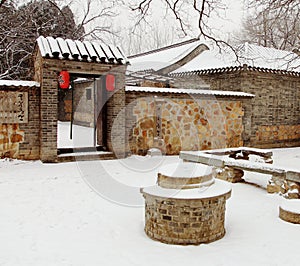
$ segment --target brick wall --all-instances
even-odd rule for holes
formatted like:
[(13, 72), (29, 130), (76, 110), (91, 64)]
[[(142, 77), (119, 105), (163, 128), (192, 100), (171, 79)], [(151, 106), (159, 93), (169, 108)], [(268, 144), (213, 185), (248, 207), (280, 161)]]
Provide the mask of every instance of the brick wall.
[(199, 199), (183, 199), (165, 198), (143, 193), (145, 200), (145, 233), (151, 238), (165, 243), (187, 245), (192, 244), (196, 245), (202, 243), (208, 243), (222, 238), (225, 234), (225, 229), (224, 225), (225, 217), (225, 211), (226, 199), (230, 198), (230, 193), (216, 197)]

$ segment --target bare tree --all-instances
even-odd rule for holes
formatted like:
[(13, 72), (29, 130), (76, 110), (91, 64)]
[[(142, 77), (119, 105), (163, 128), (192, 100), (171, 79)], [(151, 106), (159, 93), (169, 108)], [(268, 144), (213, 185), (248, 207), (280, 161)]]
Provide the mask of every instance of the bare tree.
[(240, 38), (244, 41), (248, 41), (254, 43), (267, 47), (271, 47), (286, 50), (291, 50), (300, 45), (300, 26), (299, 22), (300, 8), (300, 1), (290, 0), (265, 0), (257, 1), (251, 0), (248, 6), (254, 10), (253, 15), (249, 16), (244, 23), (244, 27)]
[[(117, 14), (113, 10), (114, 1), (105, 0), (101, 0), (102, 6), (95, 8), (95, 0), (88, 0), (80, 5), (81, 11), (83, 8), (83, 14), (78, 21), (70, 7), (75, 0), (70, 0), (67, 2), (64, 0), (36, 0), (26, 1), (22, 6), (22, 1), (1, 0), (0, 4), (0, 79), (31, 79), (32, 75), (31, 59), (36, 39), (41, 35), (83, 40), (89, 37), (95, 39), (100, 39), (104, 37), (106, 33), (112, 34), (109, 22), (105, 23), (107, 19)], [(101, 22), (96, 24), (97, 19)], [(92, 27), (88, 26), (93, 23)]]
[[(214, 34), (212, 25), (208, 23), (211, 16), (221, 16), (221, 14), (226, 8), (226, 7), (221, 0), (193, 0), (189, 1), (179, 0), (160, 0), (159, 2), (163, 4), (165, 12), (172, 16), (180, 29), (184, 36), (193, 35), (192, 37), (201, 36), (205, 38), (213, 41), (220, 47), (223, 45), (228, 45), (227, 42), (219, 38)], [(152, 0), (145, 0), (141, 1), (129, 1), (128, 5), (131, 10), (136, 13), (136, 26), (143, 21), (147, 23), (148, 16), (153, 12), (153, 6), (157, 4), (158, 1)]]
[(58, 8), (54, 1), (43, 1), (32, 1), (24, 5), (18, 7), (8, 0), (0, 9), (0, 78), (13, 79), (31, 79), (32, 75), (31, 59), (36, 39), (41, 35), (50, 35), (54, 37), (79, 38), (84, 34), (83, 28), (79, 27), (75, 24), (73, 14), (69, 7)]

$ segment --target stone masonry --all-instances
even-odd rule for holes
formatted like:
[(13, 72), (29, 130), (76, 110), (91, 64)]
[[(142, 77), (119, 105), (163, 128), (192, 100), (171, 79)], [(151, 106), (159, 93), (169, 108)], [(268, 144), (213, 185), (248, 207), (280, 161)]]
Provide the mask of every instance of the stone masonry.
[(236, 98), (213, 98), (205, 97), (193, 98), (188, 95), (175, 94), (177, 95), (159, 94), (157, 98), (150, 94), (141, 93), (126, 93), (127, 115), (127, 133), (131, 152), (141, 154), (145, 154), (149, 148), (157, 147), (157, 140), (161, 140), (159, 148), (168, 155), (177, 154), (182, 150), (202, 150), (243, 146), (243, 139), (244, 127), (243, 123), (244, 115), (244, 103), (248, 100)]
[(225, 232), (224, 224), (225, 216), (225, 209), (226, 199), (230, 196), (228, 195), (214, 198), (186, 200), (182, 199), (170, 199), (162, 198), (147, 194), (144, 194), (146, 204), (145, 209), (145, 218), (146, 222), (145, 227), (145, 232), (149, 237), (162, 242), (170, 244), (180, 244), (185, 245), (192, 244), (207, 243), (220, 239), (224, 236)]
[(243, 133), (244, 146), (248, 146), (264, 148), (300, 146), (300, 122), (299, 118), (300, 110), (300, 79), (298, 75), (282, 71), (268, 71), (257, 69), (253, 69), (245, 65), (244, 67), (230, 70), (223, 69), (218, 71), (204, 71), (197, 73), (188, 73), (177, 77), (177, 86), (189, 88), (197, 83), (198, 79), (207, 83), (212, 90), (241, 91), (254, 94), (255, 96), (250, 102), (250, 104), (244, 106), (246, 120), (244, 120), (244, 135)]

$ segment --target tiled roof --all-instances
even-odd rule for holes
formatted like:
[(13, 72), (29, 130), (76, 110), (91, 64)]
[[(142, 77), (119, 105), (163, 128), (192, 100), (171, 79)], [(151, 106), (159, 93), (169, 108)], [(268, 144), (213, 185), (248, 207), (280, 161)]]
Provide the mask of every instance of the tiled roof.
[(235, 91), (224, 91), (212, 90), (194, 89), (174, 88), (168, 88), (148, 87), (128, 86), (126, 86), (125, 89), (126, 92), (139, 92), (160, 93), (169, 93), (190, 94), (204, 95), (215, 96), (223, 96), (244, 97), (255, 97), (255, 95), (253, 94)]
[(240, 71), (260, 72), (263, 73), (278, 74), (297, 77), (300, 77), (300, 72), (284, 70), (279, 70), (266, 68), (256, 67), (249, 66), (245, 64), (246, 65), (240, 66), (229, 67), (215, 68), (208, 69), (189, 71), (175, 72), (170, 74), (170, 77), (175, 78), (191, 76), (196, 75), (202, 75), (215, 74), (232, 73)]
[[(295, 76), (300, 76), (300, 57), (295, 53), (291, 51), (287, 51), (255, 45), (253, 44), (245, 43), (236, 47), (234, 52), (230, 47), (221, 51), (220, 49), (211, 45), (208, 50), (204, 50), (193, 58), (186, 62), (170, 73), (171, 78), (185, 75), (200, 74), (227, 73), (246, 70)], [(153, 72), (157, 72), (160, 69), (168, 67), (186, 56), (202, 44), (201, 40), (194, 39), (187, 42), (183, 42), (172, 46), (168, 46), (146, 53), (133, 56), (128, 70), (132, 72), (141, 72), (141, 70), (152, 69)]]
[(119, 47), (109, 46), (99, 42), (95, 41), (83, 41), (59, 38), (47, 37), (40, 36), (37, 40), (37, 43), (41, 53), (42, 57), (63, 59), (68, 60), (78, 60), (83, 61), (104, 63), (119, 64), (124, 64), (128, 63), (127, 58)]
[(32, 81), (15, 80), (1, 80), (0, 78), (0, 86), (5, 86), (12, 87), (10, 86), (17, 87), (40, 87), (40, 84), (38, 82)]
[(174, 83), (173, 82), (173, 78), (169, 76), (155, 73), (156, 72), (152, 70), (148, 70), (142, 71), (132, 72), (127, 69), (126, 74), (126, 84), (129, 85), (134, 85), (138, 84), (143, 81), (161, 82), (164, 83), (168, 82), (170, 84)]
[[(203, 52), (182, 67), (172, 72), (172, 74), (191, 72), (200, 74), (211, 73), (221, 73), (246, 69), (253, 71), (279, 73), (293, 75), (297, 75), (294, 73), (300, 73), (300, 57), (296, 54), (290, 51), (287, 51), (264, 47), (247, 43), (238, 46), (235, 54), (230, 50), (220, 53), (218, 49), (212, 49)], [(238, 62), (236, 59), (236, 55), (238, 55)]]

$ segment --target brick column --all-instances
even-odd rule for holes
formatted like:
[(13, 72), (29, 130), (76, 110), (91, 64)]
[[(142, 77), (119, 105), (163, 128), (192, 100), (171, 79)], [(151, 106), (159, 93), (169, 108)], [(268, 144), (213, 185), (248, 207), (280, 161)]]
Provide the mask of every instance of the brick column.
[(126, 113), (125, 106), (126, 108), (125, 99), (125, 78), (124, 74), (125, 70), (125, 66), (121, 66), (112, 70), (110, 73), (111, 74), (115, 75), (116, 83), (116, 87), (114, 92), (106, 94), (108, 98), (107, 103), (107, 145), (109, 150), (115, 153), (117, 157), (124, 157), (127, 151), (126, 138), (125, 133), (126, 135), (125, 125)]
[(43, 162), (57, 162), (57, 125), (58, 103), (57, 73), (55, 71), (44, 68), (43, 71), (43, 77), (41, 85), (41, 105), (40, 109), (41, 115), (41, 123), (40, 136), (41, 144), (40, 153), (40, 157)]

